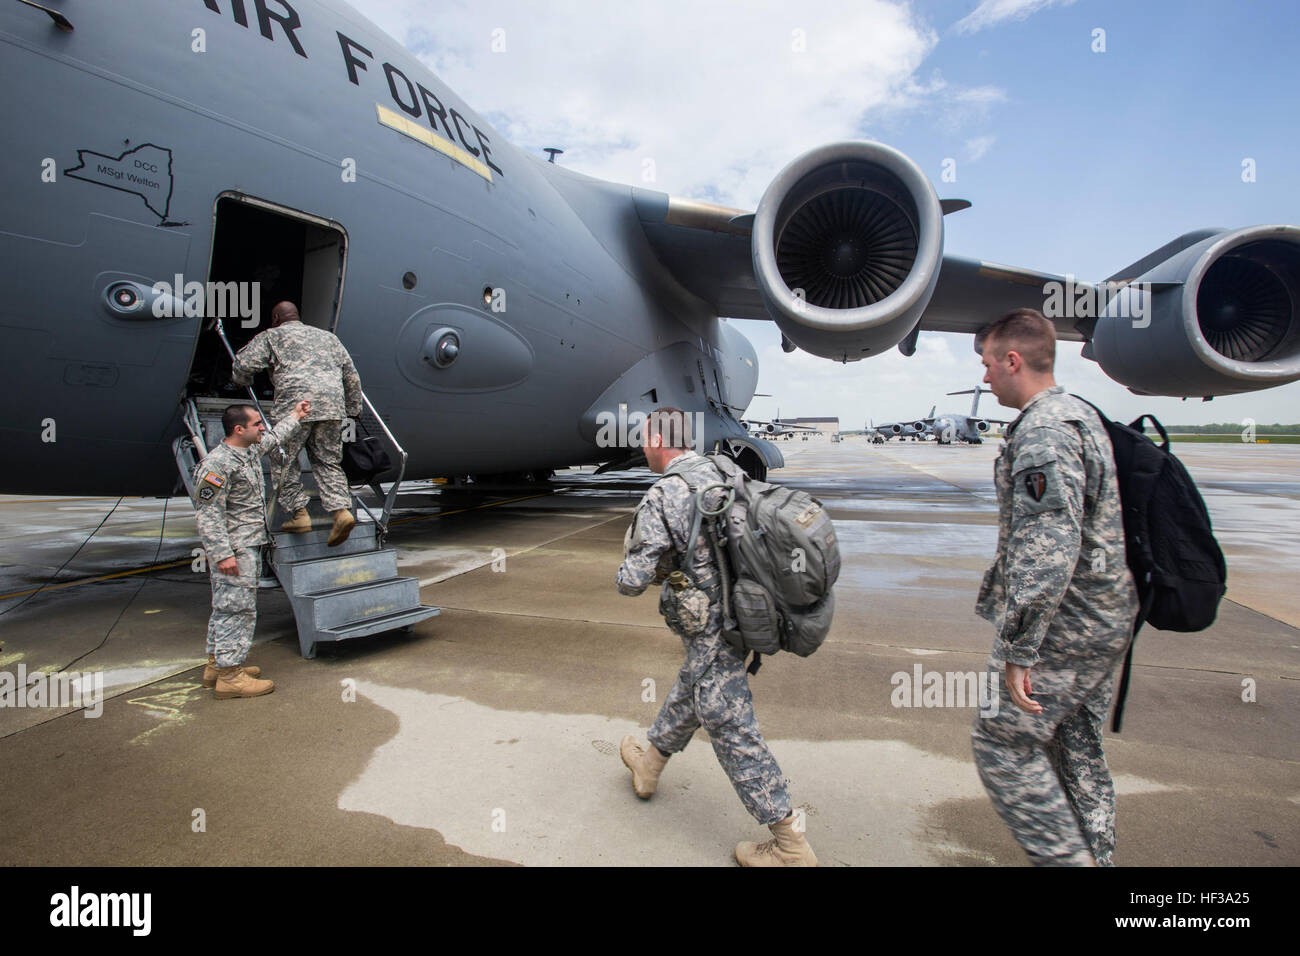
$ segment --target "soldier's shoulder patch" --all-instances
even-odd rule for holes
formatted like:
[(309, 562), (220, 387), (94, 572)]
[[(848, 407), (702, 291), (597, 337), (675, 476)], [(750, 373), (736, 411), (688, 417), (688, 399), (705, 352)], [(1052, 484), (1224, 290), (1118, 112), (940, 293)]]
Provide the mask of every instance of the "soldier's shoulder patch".
[(216, 491), (212, 486), (205, 484), (200, 487), (198, 494), (199, 498), (204, 501), (212, 500), (215, 497)]
[(224, 486), (226, 479), (215, 471), (207, 471), (203, 476), (201, 481), (212, 486), (218, 490)]
[(1061, 473), (1056, 459), (1034, 462), (1015, 471), (1013, 491), (1017, 514), (1045, 512), (1066, 507), (1066, 497), (1061, 482)]
[(1042, 501), (1048, 484), (1048, 480), (1045, 472), (1041, 470), (1036, 470), (1031, 472), (1026, 473), (1023, 477), (1025, 483), (1026, 489), (1036, 502)]

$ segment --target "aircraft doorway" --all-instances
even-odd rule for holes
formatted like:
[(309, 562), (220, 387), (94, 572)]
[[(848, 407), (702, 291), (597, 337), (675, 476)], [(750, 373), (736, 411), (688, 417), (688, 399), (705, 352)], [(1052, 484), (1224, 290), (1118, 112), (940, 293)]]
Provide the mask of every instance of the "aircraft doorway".
[[(302, 322), (332, 331), (337, 324), (345, 271), (347, 236), (339, 224), (244, 196), (228, 194), (218, 197), (208, 281), (212, 283), (240, 283), (242, 303), (252, 306), (256, 321), (235, 316), (223, 317), (222, 325), (233, 349), (237, 351), (259, 332), (270, 327), (270, 313), (276, 303), (287, 300), (298, 304)], [(244, 389), (230, 383), (231, 360), (216, 331), (213, 317), (205, 320), (191, 368), (188, 390), (189, 396), (247, 397)], [(253, 383), (259, 399), (271, 397), (269, 377), (262, 373)]]

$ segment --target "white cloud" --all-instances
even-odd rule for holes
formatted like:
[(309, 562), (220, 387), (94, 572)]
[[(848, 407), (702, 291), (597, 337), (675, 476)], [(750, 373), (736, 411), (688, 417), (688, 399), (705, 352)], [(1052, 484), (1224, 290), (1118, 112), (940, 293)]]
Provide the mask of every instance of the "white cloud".
[[(925, 109), (964, 111), (1001, 100), (1002, 91), (986, 87), (971, 89), (918, 81), (915, 74), (939, 40), (937, 34), (904, 4), (872, 0), (821, 2), (797, 8), (776, 0), (746, 4), (742, 14), (731, 4), (697, 4), (684, 0), (610, 7), (576, 1), (535, 5), (452, 2), (439, 4), (436, 28), (430, 25), (424, 0), (354, 0), (359, 10), (401, 41), (515, 144), (533, 152), (550, 145), (565, 149), (562, 164), (597, 177), (753, 208), (778, 168), (814, 145), (840, 139), (870, 137), (873, 124), (896, 113)], [(646, 159), (654, 160), (655, 182), (643, 180)], [(505, 52), (492, 53), (493, 30), (505, 42)]]
[(954, 26), (959, 33), (973, 33), (1008, 20), (1023, 20), (1042, 9), (1053, 6), (1073, 4), (1074, 0), (982, 0), (978, 7)]
[(986, 155), (996, 141), (996, 136), (992, 135), (983, 135), (966, 141), (967, 159), (971, 162), (976, 162)]
[[(458, 0), (439, 3), (433, 20), (426, 0), (351, 0), (358, 10), (411, 49), (449, 86), (492, 122), (504, 139), (539, 156), (541, 146), (563, 147), (563, 165), (594, 176), (753, 209), (778, 168), (811, 146), (839, 139), (886, 136), (882, 125), (923, 116), (926, 125), (952, 137), (952, 157), (961, 144), (964, 162), (977, 162), (995, 143), (988, 116), (1007, 100), (1007, 92), (994, 84), (953, 84), (928, 63), (939, 36), (905, 4), (868, 0), (812, 3), (796, 9), (775, 0), (759, 0), (743, 7), (677, 1), (609, 7), (576, 0), (537, 4)], [(738, 323), (757, 348), (762, 371), (759, 389), (776, 397), (754, 401), (751, 416), (796, 415), (839, 415), (846, 427), (859, 427), (868, 418), (913, 418), (937, 402), (943, 408), (969, 407), (943, 393), (975, 385), (982, 373), (967, 336), (922, 334), (916, 355), (908, 360), (895, 350), (864, 362), (840, 365), (799, 352), (787, 355), (779, 350), (779, 333), (771, 322)], [(1300, 385), (1200, 404), (1133, 396), (1077, 354), (1078, 346), (1062, 346), (1060, 379), (1126, 420), (1150, 409), (1171, 423), (1252, 417), (1259, 421), (1292, 420)], [(1045, 9), (1053, 0), (982, 3), (962, 22), (968, 32)], [(654, 159), (656, 182), (642, 182), (643, 160)], [(492, 53), (493, 30), (504, 30), (505, 52)]]

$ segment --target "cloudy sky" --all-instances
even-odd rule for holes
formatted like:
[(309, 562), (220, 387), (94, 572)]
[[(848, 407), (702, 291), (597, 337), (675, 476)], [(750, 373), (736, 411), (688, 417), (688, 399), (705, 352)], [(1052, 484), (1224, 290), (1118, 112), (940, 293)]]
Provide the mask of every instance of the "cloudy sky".
[[(946, 218), (946, 252), (1100, 280), (1184, 232), (1203, 227), (1300, 222), (1300, 183), (1295, 175), (1300, 137), (1293, 119), (1300, 69), (1292, 48), (1300, 13), (1289, 4), (1106, 0), (953, 0), (818, 2), (670, 0), (522, 2), (483, 0), (351, 0), (355, 7), (403, 43), (520, 148), (563, 147), (562, 164), (591, 175), (751, 209), (780, 166), (816, 144), (848, 138), (877, 139), (905, 151), (929, 174), (941, 197), (968, 198), (974, 207)], [(926, 332), (910, 360), (897, 352), (844, 366), (781, 349), (772, 323), (739, 322), (760, 356), (761, 377), (751, 416), (838, 416), (846, 429), (881, 420), (913, 419), (933, 406), (965, 410), (969, 398), (944, 399), (945, 392), (974, 386), (982, 373), (968, 336)], [(1151, 410), (1167, 423), (1300, 421), (1300, 384), (1207, 403), (1132, 396), (1066, 343), (1058, 360), (1058, 380), (1124, 419)], [(1243, 182), (1242, 163), (1254, 159), (1255, 182)]]

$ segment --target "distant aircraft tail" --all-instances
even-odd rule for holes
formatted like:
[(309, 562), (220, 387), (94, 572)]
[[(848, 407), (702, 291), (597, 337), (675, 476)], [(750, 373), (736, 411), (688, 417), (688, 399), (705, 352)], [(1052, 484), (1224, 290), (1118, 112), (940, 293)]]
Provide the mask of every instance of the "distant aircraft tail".
[(992, 394), (991, 390), (983, 389), (978, 385), (975, 389), (956, 391), (946, 394), (951, 395), (971, 394), (974, 396), (969, 417), (974, 418), (978, 418), (978, 406), (981, 394)]

